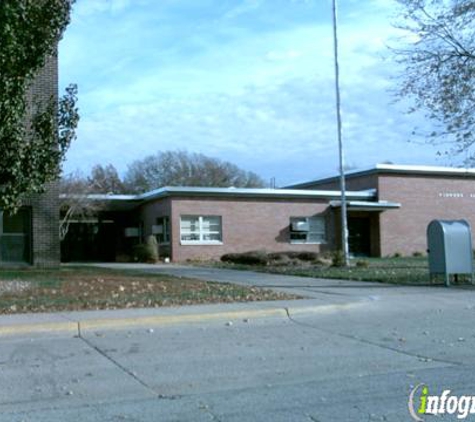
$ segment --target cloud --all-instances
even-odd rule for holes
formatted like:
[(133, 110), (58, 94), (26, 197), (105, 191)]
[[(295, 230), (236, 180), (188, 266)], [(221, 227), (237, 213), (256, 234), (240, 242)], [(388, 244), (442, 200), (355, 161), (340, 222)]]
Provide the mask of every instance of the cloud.
[[(258, 172), (266, 178), (275, 176), (280, 185), (336, 171), (338, 166), (336, 138), (332, 36), (329, 1), (277, 0), (226, 2), (215, 0), (164, 0), (157, 2), (143, 0), (101, 1), (83, 0), (60, 51), (62, 85), (71, 80), (79, 82), (81, 121), (77, 139), (68, 154), (67, 170), (90, 168), (99, 161), (110, 162), (124, 172), (131, 160), (142, 158), (159, 150), (186, 149), (232, 161), (244, 168)], [(341, 78), (345, 151), (349, 162), (363, 166), (386, 160), (404, 163), (429, 163), (435, 160), (435, 151), (425, 146), (407, 143), (413, 126), (425, 124), (419, 116), (405, 116), (401, 106), (394, 106), (388, 93), (394, 69), (384, 43), (395, 32), (384, 17), (387, 7), (384, 0), (372, 0), (367, 2), (342, 2), (339, 27)]]
[(222, 18), (225, 20), (231, 20), (243, 15), (247, 14), (259, 8), (262, 4), (262, 0), (241, 0), (238, 5), (233, 7), (224, 14)]
[[(240, 95), (216, 94), (183, 99), (165, 99), (147, 104), (122, 106), (110, 112), (101, 113), (86, 121), (81, 129), (80, 144), (74, 145), (69, 157), (73, 162), (90, 161), (95, 157), (106, 157), (123, 171), (132, 160), (154, 153), (159, 150), (184, 149), (200, 152), (232, 161), (244, 168), (258, 172), (267, 178), (276, 176), (280, 185), (333, 172), (338, 167), (333, 84), (323, 83), (317, 78), (307, 79), (294, 79), (273, 87), (250, 86)], [(427, 148), (406, 143), (413, 123), (397, 110), (388, 108), (379, 88), (380, 84), (375, 83), (372, 88), (363, 89), (355, 84), (344, 87), (343, 130), (347, 161), (363, 166), (390, 159), (394, 161), (407, 162), (407, 148), (412, 149), (411, 160), (427, 157)], [(370, 73), (371, 80), (377, 82), (378, 74)]]
[(79, 18), (97, 14), (113, 13), (114, 14), (119, 13), (125, 10), (134, 5), (136, 6), (145, 4), (148, 2), (144, 0), (81, 0), (74, 4), (74, 14)]
[(270, 61), (278, 61), (293, 60), (298, 58), (302, 56), (302, 53), (298, 51), (294, 50), (289, 50), (285, 51), (269, 51), (265, 56), (266, 59)]

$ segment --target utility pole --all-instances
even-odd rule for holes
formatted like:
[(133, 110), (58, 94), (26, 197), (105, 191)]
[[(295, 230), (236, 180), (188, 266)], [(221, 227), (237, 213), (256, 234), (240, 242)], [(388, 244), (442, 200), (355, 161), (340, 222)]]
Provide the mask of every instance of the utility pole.
[(337, 131), (338, 137), (339, 157), (340, 179), (341, 201), (341, 237), (342, 249), (344, 256), (345, 266), (349, 266), (348, 226), (347, 221), (346, 185), (345, 181), (344, 164), (344, 159), (342, 137), (341, 101), (340, 96), (339, 69), (338, 52), (337, 12), (336, 0), (332, 0), (333, 33), (334, 47), (334, 58), (335, 80), (336, 107), (337, 121)]

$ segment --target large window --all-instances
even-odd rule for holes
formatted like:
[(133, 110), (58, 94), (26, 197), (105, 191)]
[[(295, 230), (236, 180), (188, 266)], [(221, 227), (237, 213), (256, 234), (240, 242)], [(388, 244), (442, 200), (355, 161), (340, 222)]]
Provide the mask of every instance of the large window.
[(222, 233), (221, 216), (181, 216), (180, 227), (180, 238), (182, 244), (221, 244), (222, 240)]
[(326, 242), (326, 236), (325, 219), (320, 216), (316, 216), (312, 217), (290, 217), (290, 243), (295, 244), (318, 244)]
[(12, 263), (30, 263), (31, 259), (31, 210), (28, 208), (23, 208), (14, 214), (9, 214), (0, 210), (0, 261)]

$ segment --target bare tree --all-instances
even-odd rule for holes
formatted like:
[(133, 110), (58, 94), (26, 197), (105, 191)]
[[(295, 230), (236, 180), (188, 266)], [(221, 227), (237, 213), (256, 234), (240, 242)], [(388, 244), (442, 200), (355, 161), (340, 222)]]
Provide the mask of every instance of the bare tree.
[(475, 0), (397, 0), (401, 7), (401, 18), (396, 27), (405, 31), (404, 45), (393, 49), (397, 59), (404, 67), (400, 80), (398, 95), (414, 101), (410, 111), (425, 110), (426, 116), (435, 124), (435, 129), (426, 134), (431, 142), (450, 141), (452, 146), (447, 153), (454, 154), (466, 153), (469, 162), (473, 163), (474, 157), (470, 155), (470, 149), (475, 143), (475, 96), (474, 92), (475, 72), (475, 6)]
[(71, 222), (76, 219), (81, 219), (97, 215), (103, 208), (103, 203), (90, 195), (94, 193), (91, 184), (79, 172), (63, 176), (60, 182), (60, 221), (59, 234), (60, 240), (64, 240), (69, 230)]
[(96, 193), (119, 194), (125, 193), (125, 187), (115, 167), (111, 163), (105, 166), (99, 165), (94, 166), (91, 171), (91, 175), (89, 176), (87, 180), (92, 192)]
[(168, 151), (155, 154), (136, 161), (129, 165), (125, 178), (125, 185), (130, 192), (144, 192), (166, 186), (198, 186), (221, 187), (247, 187), (252, 188), (265, 186), (264, 181), (255, 173), (243, 170), (231, 163), (200, 154), (183, 151)]

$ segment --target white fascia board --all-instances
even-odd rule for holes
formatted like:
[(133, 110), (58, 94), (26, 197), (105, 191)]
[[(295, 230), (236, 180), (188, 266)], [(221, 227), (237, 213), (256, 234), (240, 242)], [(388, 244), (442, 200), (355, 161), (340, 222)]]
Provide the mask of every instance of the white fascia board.
[[(260, 189), (238, 188), (180, 187), (166, 187), (139, 195), (136, 198), (145, 201), (164, 196), (169, 196), (179, 194), (194, 196), (218, 196), (233, 197), (278, 198), (300, 198), (326, 198), (341, 197), (341, 191), (319, 190), (285, 189)], [(346, 196), (354, 198), (367, 199), (375, 198), (376, 190), (371, 189), (363, 191), (347, 191)]]
[[(378, 210), (379, 209), (397, 209), (401, 207), (400, 203), (385, 201), (372, 202), (366, 201), (348, 201), (347, 204), (348, 208), (363, 209), (371, 210), (372, 209)], [(341, 201), (331, 201), (330, 206), (335, 208), (337, 207), (341, 207)]]
[[(459, 168), (440, 166), (414, 165), (379, 164), (365, 169), (358, 169), (345, 172), (345, 177), (375, 173), (379, 171), (411, 174), (416, 174), (439, 175), (466, 176), (475, 177), (475, 169), (463, 168)], [(326, 176), (308, 181), (299, 182), (289, 185), (288, 188), (295, 188), (307, 186), (317, 183), (335, 180), (340, 176), (334, 174), (330, 176)]]
[[(185, 187), (166, 187), (141, 194), (135, 195), (92, 194), (88, 195), (60, 195), (61, 199), (70, 198), (80, 198), (86, 196), (88, 199), (100, 201), (121, 201), (126, 202), (130, 201), (141, 202), (146, 202), (158, 198), (178, 195), (202, 197), (237, 197), (260, 198), (311, 198), (336, 199), (341, 197), (341, 192), (332, 190), (315, 190), (293, 189), (260, 189), (238, 188), (219, 188)], [(354, 199), (363, 199), (370, 200), (375, 198), (377, 193), (375, 189), (360, 191), (346, 191), (346, 197)]]

